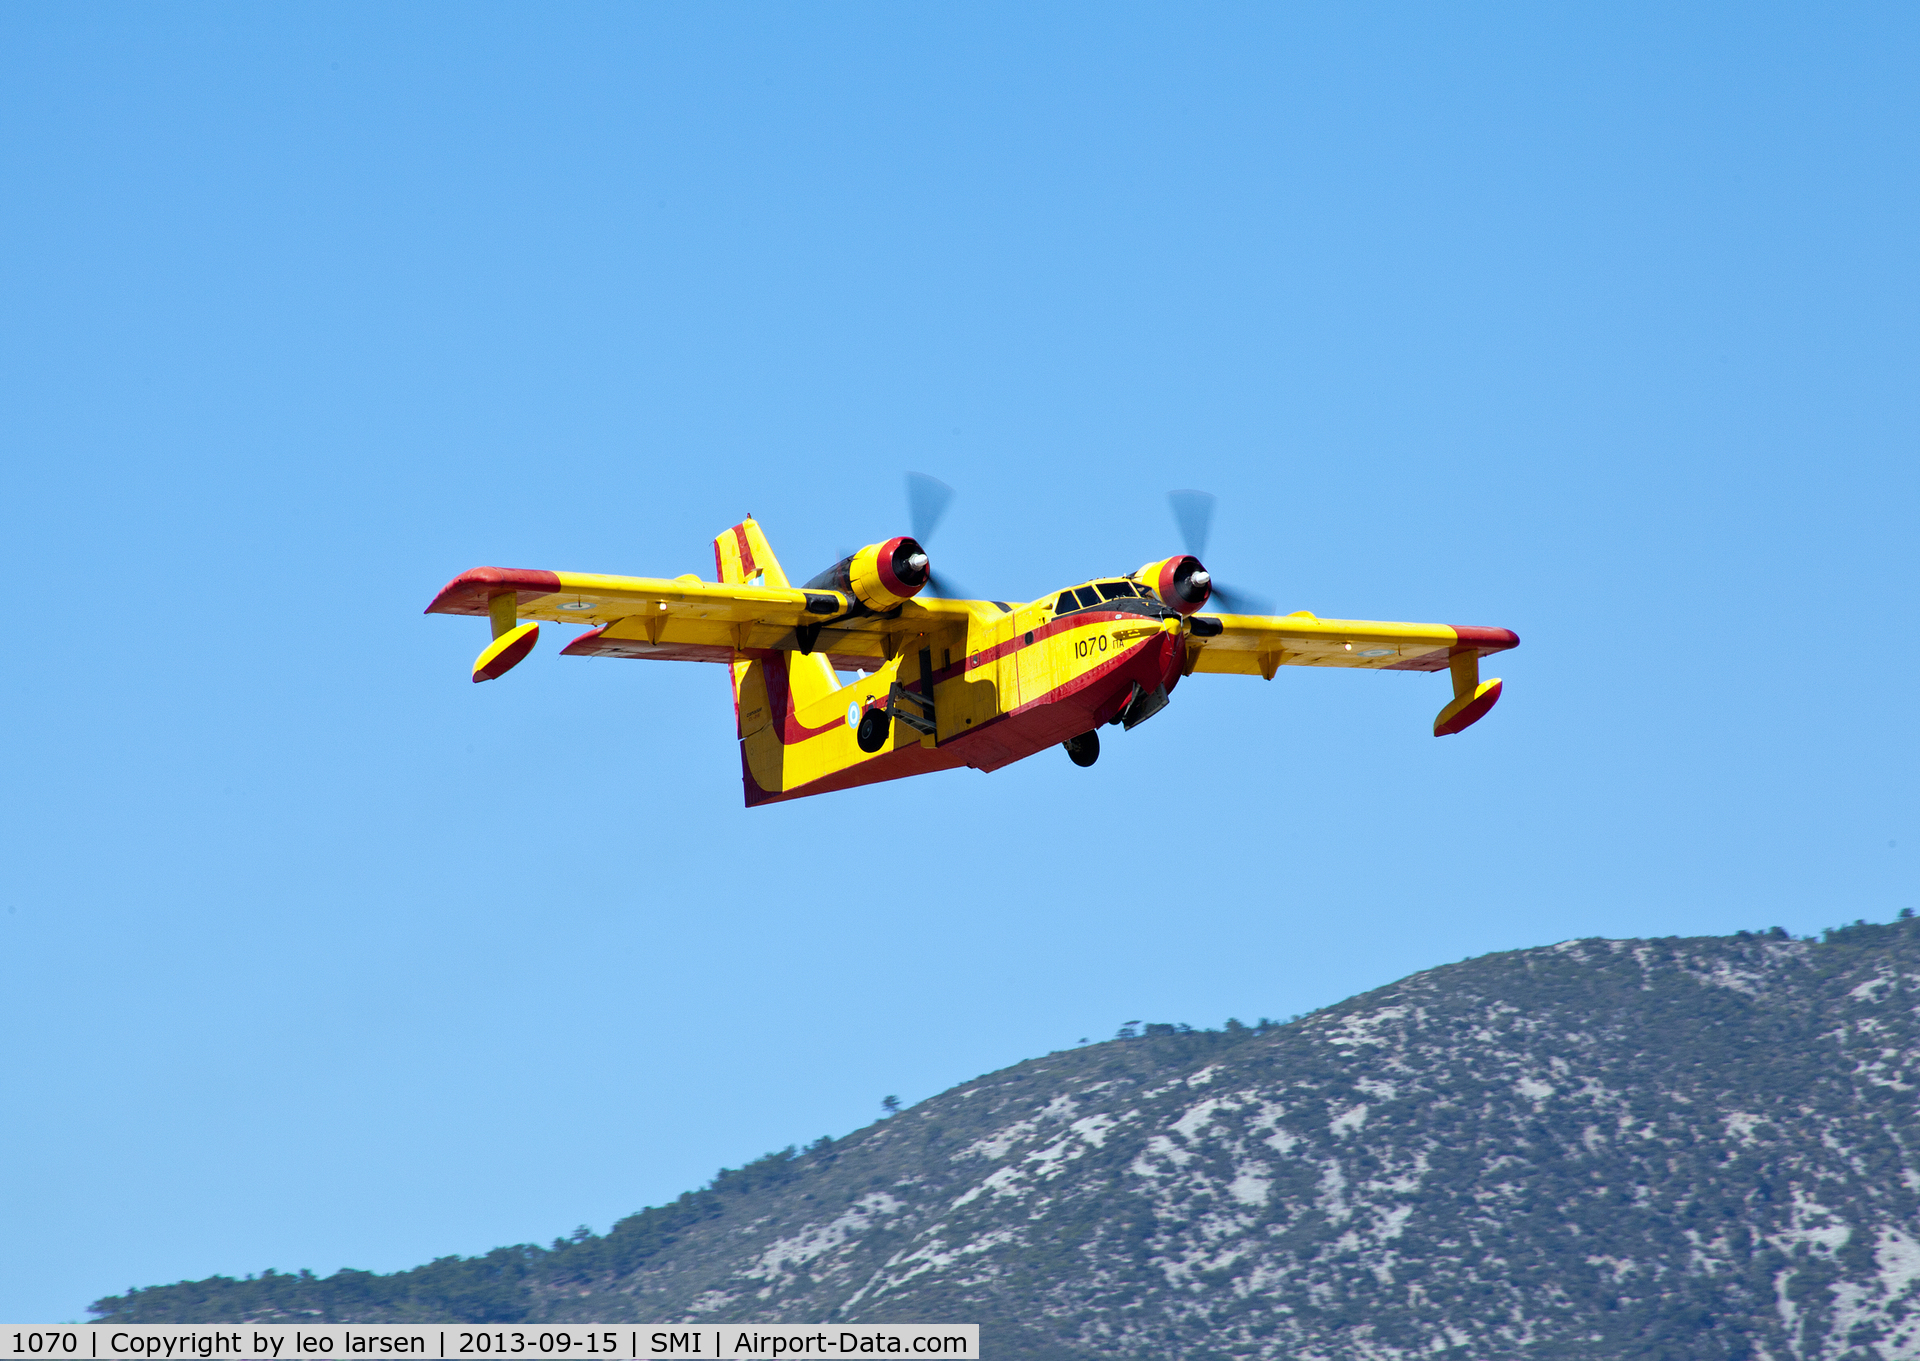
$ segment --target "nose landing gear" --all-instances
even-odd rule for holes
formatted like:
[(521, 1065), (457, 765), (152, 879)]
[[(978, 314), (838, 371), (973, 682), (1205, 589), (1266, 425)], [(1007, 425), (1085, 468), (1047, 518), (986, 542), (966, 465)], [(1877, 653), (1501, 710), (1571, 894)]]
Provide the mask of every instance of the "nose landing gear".
[(1098, 758), (1100, 749), (1098, 731), (1090, 731), (1065, 741), (1062, 745), (1075, 765), (1085, 768), (1094, 765)]

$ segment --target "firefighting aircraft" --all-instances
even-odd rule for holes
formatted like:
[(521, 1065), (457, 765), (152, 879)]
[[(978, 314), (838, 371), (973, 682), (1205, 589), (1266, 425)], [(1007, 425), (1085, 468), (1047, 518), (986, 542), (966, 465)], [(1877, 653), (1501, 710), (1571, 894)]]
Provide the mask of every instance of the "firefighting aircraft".
[[(474, 682), (497, 679), (530, 654), (543, 622), (591, 624), (560, 655), (720, 663), (731, 670), (746, 805), (755, 806), (961, 766), (992, 771), (1058, 743), (1079, 767), (1095, 764), (1103, 724), (1132, 729), (1161, 711), (1180, 679), (1196, 672), (1272, 678), (1281, 666), (1331, 666), (1387, 671), (1448, 671), (1454, 693), (1432, 724), (1435, 737), (1459, 733), (1483, 717), (1500, 698), (1502, 682), (1479, 679), (1480, 657), (1518, 646), (1517, 634), (1501, 628), (1325, 619), (1302, 610), (1288, 615), (1202, 612), (1211, 600), (1235, 603), (1200, 562), (1214, 500), (1203, 492), (1175, 492), (1170, 498), (1190, 551), (1020, 603), (955, 598), (922, 546), (952, 493), (937, 480), (914, 473), (908, 483), (915, 533), (862, 547), (801, 585), (791, 583), (751, 515), (714, 540), (716, 582), (688, 575), (665, 579), (483, 567), (460, 574), (435, 597), (426, 612), (488, 617), (493, 637), (471, 668)], [(844, 686), (835, 671), (861, 673)]]

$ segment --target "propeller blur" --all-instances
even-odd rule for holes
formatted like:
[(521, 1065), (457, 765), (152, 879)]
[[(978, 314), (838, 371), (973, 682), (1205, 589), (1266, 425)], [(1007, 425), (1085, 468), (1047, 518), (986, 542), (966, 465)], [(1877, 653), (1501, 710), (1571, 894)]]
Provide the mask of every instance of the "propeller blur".
[[(906, 478), (909, 518), (914, 538), (922, 545), (930, 544), (933, 533), (955, 495), (954, 490), (942, 481), (924, 473), (908, 472)], [(967, 594), (950, 577), (930, 569), (928, 591), (935, 596), (945, 598), (961, 598)]]
[[(1188, 554), (1204, 562), (1217, 498), (1208, 492), (1191, 489), (1169, 491), (1168, 501)], [(1197, 583), (1203, 579), (1210, 588), (1210, 595), (1230, 612), (1238, 614), (1264, 614), (1271, 610), (1271, 603), (1264, 597), (1224, 585), (1203, 569), (1192, 577)]]

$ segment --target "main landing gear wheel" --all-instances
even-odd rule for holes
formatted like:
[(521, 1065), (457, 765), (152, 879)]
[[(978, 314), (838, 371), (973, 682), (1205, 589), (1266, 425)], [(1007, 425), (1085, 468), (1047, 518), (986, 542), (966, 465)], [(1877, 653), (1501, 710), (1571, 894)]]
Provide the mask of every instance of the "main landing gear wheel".
[(1066, 741), (1062, 745), (1075, 765), (1085, 768), (1093, 766), (1098, 759), (1100, 748), (1099, 737), (1097, 731), (1090, 731)]
[(890, 723), (889, 715), (884, 710), (870, 709), (860, 719), (856, 729), (856, 739), (861, 750), (870, 754), (879, 752), (888, 742)]

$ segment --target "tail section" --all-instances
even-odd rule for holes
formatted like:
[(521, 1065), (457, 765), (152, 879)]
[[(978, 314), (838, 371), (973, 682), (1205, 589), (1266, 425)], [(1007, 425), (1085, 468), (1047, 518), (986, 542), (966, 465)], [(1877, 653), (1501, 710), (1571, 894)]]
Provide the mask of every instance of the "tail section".
[(758, 523), (750, 517), (718, 536), (715, 541), (716, 579), (722, 583), (787, 588), (790, 584)]
[[(737, 723), (745, 771), (757, 778), (749, 783), (749, 802), (754, 782), (772, 792), (784, 787), (785, 745), (797, 711), (833, 694), (841, 687), (826, 657), (790, 649), (735, 651), (731, 669)], [(790, 584), (758, 523), (750, 518), (720, 534), (714, 542), (717, 577), (720, 582), (786, 589)]]

